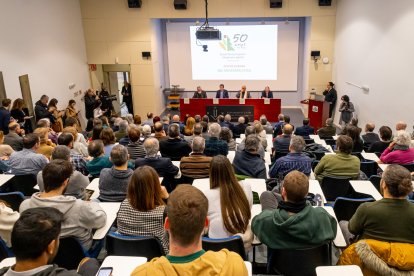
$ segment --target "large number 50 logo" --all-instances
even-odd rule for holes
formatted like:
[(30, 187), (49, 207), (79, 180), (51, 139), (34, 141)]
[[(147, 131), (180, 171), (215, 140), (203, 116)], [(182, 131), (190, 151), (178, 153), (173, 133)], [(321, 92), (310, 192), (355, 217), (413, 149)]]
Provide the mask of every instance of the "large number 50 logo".
[(234, 34), (233, 38), (233, 42), (235, 43), (242, 42), (242, 43), (246, 41), (248, 39), (248, 35), (246, 34)]

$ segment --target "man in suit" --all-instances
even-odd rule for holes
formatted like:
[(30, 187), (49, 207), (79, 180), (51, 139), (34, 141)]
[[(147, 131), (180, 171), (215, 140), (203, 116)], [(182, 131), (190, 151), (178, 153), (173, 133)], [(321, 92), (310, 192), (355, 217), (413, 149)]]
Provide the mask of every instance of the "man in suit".
[(334, 83), (332, 82), (328, 82), (327, 87), (327, 88), (323, 93), (323, 94), (325, 97), (325, 101), (330, 103), (329, 112), (329, 117), (332, 118), (333, 112), (337, 99), (337, 92), (334, 88)]
[(8, 128), (10, 121), (11, 117), (10, 114), (10, 110), (11, 100), (9, 99), (3, 99), (2, 102), (2, 106), (0, 109), (0, 117), (1, 129), (5, 135), (8, 134), (9, 130)]
[(309, 125), (309, 118), (305, 118), (304, 120), (303, 118), (303, 126), (297, 128), (294, 133), (296, 135), (302, 136), (307, 139), (309, 138), (309, 135), (313, 135), (314, 133), (314, 128), (310, 126)]
[(281, 134), (282, 132), (282, 128), (285, 123), (284, 116), (283, 114), (279, 114), (278, 117), (278, 122), (276, 122), (274, 126), (273, 137), (274, 138)]
[(367, 148), (375, 142), (380, 141), (378, 134), (374, 133), (375, 125), (374, 123), (367, 123), (365, 127), (366, 134), (362, 135), (362, 138), (364, 142), (364, 146)]
[(207, 98), (207, 95), (205, 91), (203, 90), (202, 90), (201, 86), (197, 86), (197, 91), (194, 92), (193, 98)]
[(269, 86), (266, 86), (264, 90), (262, 91), (261, 98), (273, 98), (273, 95), (272, 90), (271, 92)]
[(326, 121), (326, 126), (319, 129), (318, 128), (317, 134), (321, 137), (331, 137), (336, 135), (336, 129), (333, 125), (333, 120), (332, 118), (328, 118)]
[(175, 187), (175, 176), (180, 177), (179, 168), (172, 163), (170, 158), (162, 157), (158, 156), (157, 154), (159, 150), (159, 141), (155, 138), (147, 138), (144, 143), (144, 149), (146, 153), (145, 158), (137, 158), (135, 162), (135, 168), (146, 165), (154, 168), (159, 176), (164, 178), (162, 184), (166, 187), (168, 192), (171, 192)]
[(224, 84), (220, 84), (220, 88), (217, 92), (216, 94), (216, 98), (229, 98), (229, 95), (227, 90), (225, 89), (224, 88)]
[(279, 153), (283, 152), (287, 153), (289, 150), (290, 142), (292, 135), (293, 130), (293, 126), (289, 124), (285, 124), (282, 129), (282, 135), (278, 137), (275, 138), (273, 145), (275, 152)]
[(236, 94), (236, 98), (243, 99), (251, 98), (250, 92), (247, 91), (246, 86), (247, 85), (242, 85), (241, 90)]
[(174, 161), (180, 161), (183, 156), (187, 156), (192, 152), (190, 145), (184, 140), (180, 137), (179, 126), (174, 123), (169, 126), (168, 131), (168, 139), (164, 139), (160, 141), (160, 152), (163, 157), (167, 157)]
[(124, 83), (124, 87), (123, 85), (121, 93), (123, 96), (123, 101), (126, 105), (130, 114), (135, 114), (133, 113), (132, 98), (132, 93), (131, 86), (125, 79)]

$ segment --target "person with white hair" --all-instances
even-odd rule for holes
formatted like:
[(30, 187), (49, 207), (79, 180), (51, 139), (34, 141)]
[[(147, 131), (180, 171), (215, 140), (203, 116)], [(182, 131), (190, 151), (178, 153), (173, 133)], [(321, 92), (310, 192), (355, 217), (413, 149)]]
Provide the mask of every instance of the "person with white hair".
[(142, 143), (148, 138), (151, 136), (151, 126), (149, 125), (143, 125), (142, 128), (142, 136), (140, 140)]
[(212, 123), (209, 128), (209, 133), (210, 137), (205, 143), (205, 148), (204, 153), (206, 156), (210, 156), (213, 157), (217, 155), (222, 155), (227, 156), (228, 152), (228, 147), (227, 142), (219, 139), (220, 131), (221, 133), (221, 128), (219, 124), (217, 123)]
[(409, 164), (414, 162), (414, 148), (410, 148), (411, 140), (411, 136), (408, 132), (400, 130), (396, 135), (393, 142), (387, 147), (381, 155), (380, 159), (382, 163), (393, 164)]
[(117, 143), (118, 142), (123, 138), (128, 135), (128, 122), (126, 120), (122, 120), (121, 118), (121, 120), (118, 124), (118, 132), (117, 130), (114, 134), (116, 138)]

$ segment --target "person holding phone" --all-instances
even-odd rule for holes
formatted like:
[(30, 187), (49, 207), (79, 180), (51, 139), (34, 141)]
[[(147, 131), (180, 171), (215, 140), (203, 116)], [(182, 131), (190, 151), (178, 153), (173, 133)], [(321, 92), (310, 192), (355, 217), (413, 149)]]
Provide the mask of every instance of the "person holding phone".
[(340, 104), (339, 111), (341, 114), (339, 123), (343, 126), (344, 126), (348, 125), (351, 120), (353, 116), (353, 112), (355, 111), (353, 103), (351, 102), (349, 96), (345, 95), (344, 94), (341, 98), (341, 102)]
[(76, 110), (76, 101), (72, 99), (71, 99), (65, 111), (65, 114), (66, 118), (72, 117), (76, 119), (78, 123), (76, 125), (77, 131), (80, 132), (82, 131), (81, 125), (78, 117), (79, 111)]

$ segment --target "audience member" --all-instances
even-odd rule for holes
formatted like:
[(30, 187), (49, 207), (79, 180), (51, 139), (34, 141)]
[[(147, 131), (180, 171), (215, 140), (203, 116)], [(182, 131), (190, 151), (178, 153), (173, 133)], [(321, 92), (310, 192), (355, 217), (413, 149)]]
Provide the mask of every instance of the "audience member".
[(190, 145), (180, 137), (179, 124), (173, 123), (169, 126), (168, 133), (168, 138), (164, 139), (159, 142), (161, 155), (164, 157), (170, 158), (173, 161), (178, 161), (184, 156), (188, 156), (191, 151)]
[(129, 122), (128, 120), (128, 124), (142, 125), (140, 124), (142, 124), (141, 120), (141, 116), (139, 115), (134, 115), (133, 118), (132, 122)]
[(350, 122), (349, 125), (356, 127), (358, 129), (359, 135), (362, 133), (362, 128), (359, 127), (358, 124), (359, 121), (358, 120), (356, 117), (353, 117)]
[(78, 133), (75, 127), (66, 127), (63, 129), (63, 133), (68, 133), (72, 134), (73, 138), (72, 149), (71, 149), (73, 153), (78, 154), (84, 157), (88, 157), (88, 155), (87, 146), (86, 146), (80, 142), (78, 142), (78, 137), (83, 135)]
[(287, 153), (289, 150), (290, 141), (292, 136), (293, 128), (293, 126), (289, 124), (285, 124), (282, 128), (282, 135), (278, 137), (275, 138), (273, 143), (274, 153)]
[(262, 145), (264, 149), (267, 149), (267, 137), (266, 132), (263, 127), (259, 121), (255, 121), (253, 124), (253, 125), (255, 129), (256, 136), (259, 138)]
[[(239, 151), (239, 152), (243, 151), (245, 147), (245, 143), (246, 137), (251, 136), (249, 135), (257, 136), (256, 133), (254, 126), (247, 126), (245, 130), (245, 137), (241, 142), (241, 143), (237, 145), (237, 151)], [(265, 154), (265, 150), (263, 147), (261, 143), (260, 142), (258, 153), (263, 160), (264, 160)]]
[(11, 169), (10, 173), (14, 175), (32, 175), (36, 176), (46, 165), (48, 162), (47, 158), (44, 155), (36, 153), (36, 152), (40, 145), (40, 141), (39, 137), (35, 134), (27, 134), (23, 139), (23, 150), (14, 152), (10, 155), (9, 164)]
[(124, 120), (121, 119), (121, 122), (119, 124), (118, 132), (117, 130), (114, 134), (116, 138), (116, 142), (117, 140), (118, 142), (123, 138), (128, 135), (128, 122)]
[(133, 173), (127, 188), (127, 194), (126, 199), (122, 202), (117, 215), (117, 230), (121, 235), (136, 236), (150, 236), (159, 239), (166, 254), (168, 253), (168, 238), (163, 228), (164, 222), (165, 202), (163, 201), (168, 199), (169, 195), (164, 186), (161, 186), (158, 175), (152, 167), (147, 166), (143, 166), (136, 169)]
[(19, 219), (20, 215), (17, 211), (13, 211), (10, 207), (6, 202), (0, 200), (0, 237), (5, 243), (7, 247), (11, 248), (11, 235), (13, 227), (13, 226), (18, 219)]
[(232, 133), (232, 132), (229, 128), (225, 127), (222, 127), (220, 132), (219, 139), (226, 142), (228, 146), (228, 150), (231, 151), (235, 151), (236, 149), (236, 143), (233, 138)]
[(229, 160), (225, 156), (220, 155), (213, 157), (210, 167), (210, 189), (204, 192), (209, 202), (208, 215), (210, 225), (208, 234), (210, 238), (226, 238), (235, 235), (241, 235), (247, 249), (250, 248), (253, 236), (251, 230), (249, 222), (251, 215), (251, 209), (253, 201), (252, 192), (249, 184), (244, 183), (240, 184), (237, 180)]
[[(66, 189), (63, 195), (73, 196), (80, 199), (86, 199), (85, 189), (89, 185), (89, 181), (88, 177), (82, 174), (81, 172), (74, 170), (72, 175), (70, 176), (68, 184)], [(59, 145), (54, 148), (51, 156), (51, 160), (61, 160), (70, 161), (70, 150), (67, 146)], [(40, 171), (37, 176), (37, 183), (39, 187), (40, 192), (44, 192), (44, 188), (43, 175), (42, 171)]]
[(108, 127), (103, 129), (100, 135), (100, 139), (101, 139), (104, 145), (104, 151), (105, 155), (109, 156), (112, 149), (115, 145), (116, 140), (113, 132), (111, 128)]
[(180, 121), (180, 116), (178, 115), (174, 115), (172, 118), (171, 123), (170, 121), (170, 125), (175, 123), (175, 124), (179, 125), (179, 133), (181, 133), (182, 135), (185, 125), (181, 122)]
[(279, 114), (278, 117), (278, 122), (275, 123), (273, 133), (273, 138), (274, 138), (282, 134), (282, 129), (285, 124), (284, 116), (283, 114)]
[(195, 119), (192, 117), (188, 117), (186, 121), (186, 124), (184, 128), (184, 133), (183, 131), (184, 136), (192, 136), (194, 131)]
[(244, 150), (236, 152), (235, 157), (233, 161), (233, 165), (235, 173), (239, 175), (248, 176), (255, 178), (260, 178), (265, 179), (267, 178), (266, 171), (266, 166), (263, 160), (258, 153), (260, 142), (259, 138), (253, 135), (248, 135), (245, 140), (245, 146)]
[(240, 138), (240, 135), (244, 133), (247, 126), (247, 124), (245, 124), (245, 118), (241, 116), (238, 119), (238, 124), (233, 127), (233, 137), (236, 138)]
[(404, 121), (401, 121), (397, 122), (395, 129), (396, 127), (396, 131), (404, 130), (405, 131), (407, 127), (407, 125)]
[(315, 133), (314, 128), (309, 125), (310, 121), (309, 118), (304, 118), (303, 121), (303, 126), (297, 127), (294, 133), (296, 135), (304, 137), (304, 139), (308, 139), (310, 138), (309, 135), (313, 135)]
[(48, 133), (49, 129), (45, 128), (37, 128), (34, 130), (34, 134), (35, 134), (39, 137), (40, 141), (39, 147), (36, 152), (43, 155), (49, 160), (50, 160), (50, 158), (55, 146), (52, 142), (48, 140)]
[(270, 122), (268, 122), (266, 115), (262, 114), (259, 119), (262, 126), (266, 133), (267, 134), (272, 134), (273, 132), (273, 127)]
[(103, 126), (101, 125), (95, 125), (93, 128), (91, 135), (91, 137), (90, 141), (99, 140), (100, 140), (101, 132), (102, 134)]
[(151, 137), (151, 135), (152, 131), (151, 126), (147, 125), (143, 125), (141, 128), (141, 135), (140, 142), (143, 143), (147, 138)]
[(278, 158), (270, 169), (269, 174), (271, 178), (283, 178), (290, 172), (295, 170), (303, 173), (309, 177), (312, 169), (311, 165), (313, 160), (302, 152), (305, 147), (305, 142), (302, 136), (293, 136), (290, 141), (289, 153), (285, 156)]
[(358, 178), (360, 167), (360, 161), (358, 157), (351, 155), (352, 151), (353, 145), (352, 139), (348, 136), (344, 135), (340, 135), (336, 142), (336, 154), (329, 154), (322, 157), (322, 158), (314, 170), (315, 176), (320, 183), (325, 176), (336, 176), (349, 177), (354, 179)]
[(223, 115), (219, 115), (217, 118), (217, 122), (220, 126), (221, 127), (225, 126), (224, 125), (224, 116)]
[(93, 159), (87, 162), (86, 165), (90, 175), (93, 177), (99, 177), (100, 175), (101, 170), (105, 168), (112, 168), (113, 165), (109, 158), (109, 156), (105, 155), (103, 142), (100, 140), (94, 140), (90, 142), (88, 146), (88, 150), (89, 154)]
[(359, 132), (358, 128), (352, 125), (349, 125), (344, 128), (343, 134), (348, 136), (352, 139), (353, 143), (353, 147), (352, 152), (362, 152), (363, 150), (363, 145), (364, 147), (363, 141), (360, 136), (360, 132)]
[(78, 271), (69, 271), (52, 263), (59, 249), (59, 241), (62, 225), (65, 219), (63, 214), (58, 209), (47, 207), (33, 208), (22, 213), (20, 217), (14, 225), (11, 238), (13, 246), (13, 252), (17, 261), (13, 266), (0, 269), (0, 275), (63, 275), (67, 276), (84, 275), (95, 275), (99, 268), (99, 264), (97, 260), (88, 258), (83, 259), (79, 265)]
[(11, 100), (6, 98), (2, 100), (2, 105), (0, 108), (0, 130), (4, 131), (3, 132), (3, 133), (8, 134), (9, 128), (8, 128), (10, 121), (11, 117), (10, 112), (11, 104)]
[(9, 130), (8, 134), (4, 136), (4, 144), (11, 146), (14, 151), (21, 151), (23, 148), (23, 139), (22, 135), (24, 135), (24, 130), (20, 128), (19, 124), (15, 122), (11, 122), (8, 126)]
[(391, 142), (392, 136), (392, 131), (390, 127), (386, 126), (383, 126), (379, 129), (380, 141), (375, 142), (369, 147), (368, 152), (377, 152), (381, 153), (388, 147)]
[(193, 131), (193, 135), (189, 136), (184, 136), (184, 139), (190, 144), (191, 144), (194, 138), (197, 137), (202, 137), (202, 134), (203, 128), (201, 124), (202, 123), (196, 123), (194, 126)]
[(144, 143), (144, 147), (146, 154), (145, 158), (140, 158), (136, 159), (135, 164), (135, 168), (137, 168), (146, 165), (151, 167), (155, 169), (159, 176), (164, 178), (162, 183), (167, 189), (170, 193), (175, 187), (175, 177), (179, 178), (180, 176), (179, 172), (179, 168), (172, 163), (170, 158), (162, 157), (158, 156), (157, 154), (159, 150), (159, 143), (157, 139), (153, 138), (148, 138)]
[(402, 131), (398, 131), (396, 136), (393, 141), (384, 151), (381, 155), (380, 159), (382, 163), (393, 164), (409, 164), (414, 162), (414, 148), (410, 148), (411, 142), (411, 136), (408, 132)]
[(63, 195), (73, 171), (71, 163), (65, 160), (53, 160), (43, 168), (43, 179), (45, 192), (40, 192), (33, 194), (31, 198), (24, 200), (20, 206), (20, 212), (37, 207), (52, 207), (57, 209), (63, 213), (64, 217), (62, 228), (61, 237), (75, 237), (79, 240), (86, 250), (92, 249), (92, 230), (104, 226), (106, 221), (106, 214), (97, 202), (89, 202), (83, 201), (72, 196), (67, 196)]
[(145, 115), (147, 116), (147, 120), (142, 123), (142, 125), (146, 125), (153, 126), (153, 116), (154, 116), (152, 112), (149, 112)]
[[(76, 118), (72, 117), (67, 117), (65, 121), (66, 127), (72, 127), (76, 129), (78, 129), (78, 126), (79, 122)], [(85, 146), (85, 149), (88, 145), (85, 139), (85, 136), (83, 135), (76, 135), (75, 142), (78, 142)], [(81, 134), (82, 132), (83, 131), (78, 131), (77, 130), (78, 134)]]
[(219, 137), (221, 129), (220, 125), (217, 123), (212, 123), (209, 128), (209, 132), (210, 138), (206, 139), (205, 146), (204, 154), (207, 156), (211, 156), (212, 157), (220, 154), (226, 156), (227, 156), (228, 152), (228, 146), (226, 141), (219, 140)]
[[(59, 143), (57, 142), (58, 136), (56, 132), (51, 128), (51, 123), (49, 118), (44, 118), (42, 119), (41, 119), (37, 122), (36, 127), (45, 127), (49, 129), (49, 131), (48, 138), (55, 144)], [(24, 134), (19, 134), (21, 135), (25, 134), (23, 133)], [(30, 127), (31, 129), (31, 126)]]
[(154, 129), (155, 133), (154, 138), (155, 138), (160, 141), (162, 139), (166, 137), (166, 134), (163, 128), (163, 124), (160, 122), (156, 122), (154, 125)]
[(0, 131), (0, 159), (2, 158), (4, 162), (4, 160), (8, 160), (10, 156), (14, 151), (12, 147), (10, 145), (4, 144), (4, 141), (5, 137), (2, 131)]
[(193, 179), (204, 178), (208, 178), (209, 176), (210, 163), (213, 157), (208, 157), (203, 154), (205, 147), (205, 139), (199, 136), (193, 139), (192, 144), (192, 151), (188, 157), (182, 157), (180, 164), (180, 170), (183, 176), (188, 177)]
[(201, 134), (204, 139), (208, 140), (210, 138), (209, 131), (208, 132), (209, 128), (208, 123), (204, 121), (201, 122), (202, 130), (202, 134)]
[(318, 246), (331, 241), (336, 237), (337, 227), (336, 219), (328, 214), (327, 211), (319, 207), (315, 208), (306, 202), (306, 197), (309, 191), (309, 180), (304, 174), (298, 171), (292, 171), (286, 175), (281, 190), (281, 195), (275, 195), (274, 192), (264, 192), (261, 197), (262, 207), (262, 212), (253, 218), (252, 223), (252, 229), (254, 233), (268, 248), (275, 249), (303, 249)]
[(168, 116), (164, 116), (162, 119), (163, 129), (165, 133), (168, 133), (168, 128), (170, 124), (170, 118)]
[(328, 118), (326, 121), (325, 126), (317, 130), (317, 134), (322, 138), (331, 137), (336, 135), (336, 129), (333, 125), (333, 120), (332, 118)]
[(230, 114), (226, 114), (224, 117), (224, 121), (222, 126), (221, 124), (221, 127), (226, 127), (230, 129), (232, 131), (234, 130), (234, 126), (232, 122), (231, 124), (231, 121), (232, 119)]
[(128, 145), (127, 144), (127, 149), (129, 153), (129, 158), (134, 161), (138, 158), (142, 158), (145, 157), (145, 152), (143, 144), (144, 143), (140, 141), (140, 132), (138, 128), (138, 127), (133, 126), (135, 127), (130, 127), (128, 131), (128, 136), (130, 141)]
[[(88, 175), (89, 173), (87, 166), (86, 160), (84, 159), (82, 155), (78, 154), (73, 151), (73, 144), (74, 138), (72, 134), (67, 132), (61, 134), (58, 139), (58, 144), (61, 145), (68, 147), (70, 150), (70, 161), (73, 165), (74, 169), (80, 172), (84, 175)], [(90, 156), (89, 148), (89, 146), (88, 145), (88, 150)], [(99, 140), (101, 143), (103, 142)]]
[(367, 148), (368, 148), (375, 142), (381, 141), (378, 135), (379, 134), (374, 133), (375, 125), (374, 123), (367, 123), (365, 127), (365, 133), (362, 137), (364, 143), (364, 147)]
[(117, 145), (112, 148), (110, 156), (110, 160), (113, 164), (113, 168), (104, 168), (100, 173), (99, 182), (99, 186), (100, 194), (98, 198), (100, 201), (111, 202), (120, 202), (124, 200), (126, 196), (127, 191), (127, 187), (133, 173), (132, 169), (128, 167), (128, 151), (123, 145)]
[(144, 275), (182, 275), (186, 274), (197, 275), (228, 275), (247, 276), (247, 270), (242, 258), (236, 253), (223, 249), (218, 252), (210, 251), (205, 252), (202, 248), (201, 236), (209, 221), (207, 217), (208, 205), (208, 201), (201, 191), (196, 188), (189, 185), (181, 185), (170, 195), (167, 206), (167, 217), (163, 227), (168, 231), (170, 244), (169, 254), (165, 257), (155, 258), (141, 266), (137, 267), (132, 273), (131, 276)]

